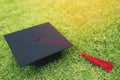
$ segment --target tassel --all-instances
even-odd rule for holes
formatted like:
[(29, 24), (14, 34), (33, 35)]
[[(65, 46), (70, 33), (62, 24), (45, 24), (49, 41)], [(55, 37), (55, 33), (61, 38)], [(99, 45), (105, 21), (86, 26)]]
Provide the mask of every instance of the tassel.
[(82, 51), (81, 56), (84, 57), (91, 62), (96, 65), (99, 66), (103, 67), (103, 69), (105, 69), (108, 73), (112, 70), (113, 66), (114, 66), (112, 62), (109, 62), (95, 57), (89, 55), (84, 52), (83, 53)]

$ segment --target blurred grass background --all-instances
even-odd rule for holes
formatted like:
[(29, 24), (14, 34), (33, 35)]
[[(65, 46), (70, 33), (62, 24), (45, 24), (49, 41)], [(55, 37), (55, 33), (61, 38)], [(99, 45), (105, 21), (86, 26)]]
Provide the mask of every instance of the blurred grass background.
[[(66, 0), (0, 0), (0, 80), (120, 80), (120, 47), (120, 0)], [(34, 67), (26, 66), (20, 69), (12, 54), (3, 36), (3, 35), (20, 30), (30, 27), (35, 25), (44, 23), (45, 22), (49, 22), (54, 25), (56, 29), (60, 32), (70, 41), (80, 49), (80, 51), (84, 51), (89, 54), (100, 58), (114, 62), (115, 65), (111, 73), (107, 73), (100, 67), (95, 66), (91, 64), (87, 61), (84, 58), (80, 57), (78, 52), (70, 48), (62, 52), (62, 57), (57, 61), (51, 62), (48, 64), (44, 66), (37, 68), (39, 67)]]

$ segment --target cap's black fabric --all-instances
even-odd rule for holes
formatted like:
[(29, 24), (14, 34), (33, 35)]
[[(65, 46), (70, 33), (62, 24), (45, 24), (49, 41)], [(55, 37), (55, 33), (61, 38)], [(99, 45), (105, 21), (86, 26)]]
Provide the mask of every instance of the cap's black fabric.
[(20, 66), (21, 67), (28, 64), (32, 63), (38, 60), (42, 59), (51, 55), (56, 54), (64, 49), (69, 47), (73, 45), (72, 44), (61, 35), (50, 23), (45, 23), (40, 25), (39, 25), (19, 31), (12, 33), (8, 34), (4, 36), (6, 40), (12, 51), (12, 52)]

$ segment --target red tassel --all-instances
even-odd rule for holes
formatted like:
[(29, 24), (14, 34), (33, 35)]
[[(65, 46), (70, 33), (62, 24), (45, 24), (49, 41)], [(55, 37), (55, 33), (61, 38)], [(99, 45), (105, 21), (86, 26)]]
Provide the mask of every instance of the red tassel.
[(112, 69), (114, 65), (112, 62), (109, 62), (95, 57), (89, 55), (84, 52), (82, 52), (81, 55), (82, 56), (84, 57), (91, 62), (96, 65), (99, 66), (103, 67), (107, 72), (110, 72)]

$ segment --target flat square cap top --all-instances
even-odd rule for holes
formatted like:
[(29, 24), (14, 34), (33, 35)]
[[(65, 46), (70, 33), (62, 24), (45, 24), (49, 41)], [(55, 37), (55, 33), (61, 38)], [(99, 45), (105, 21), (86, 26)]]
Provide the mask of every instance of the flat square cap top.
[(4, 36), (7, 42), (11, 49), (13, 54), (15, 57), (17, 61), (20, 66), (21, 67), (25, 65), (29, 64), (33, 62), (41, 59), (56, 53), (63, 50), (64, 49), (69, 47), (73, 45), (63, 36), (49, 23), (45, 23), (40, 25), (39, 25), (19, 31), (12, 33), (8, 34)]

